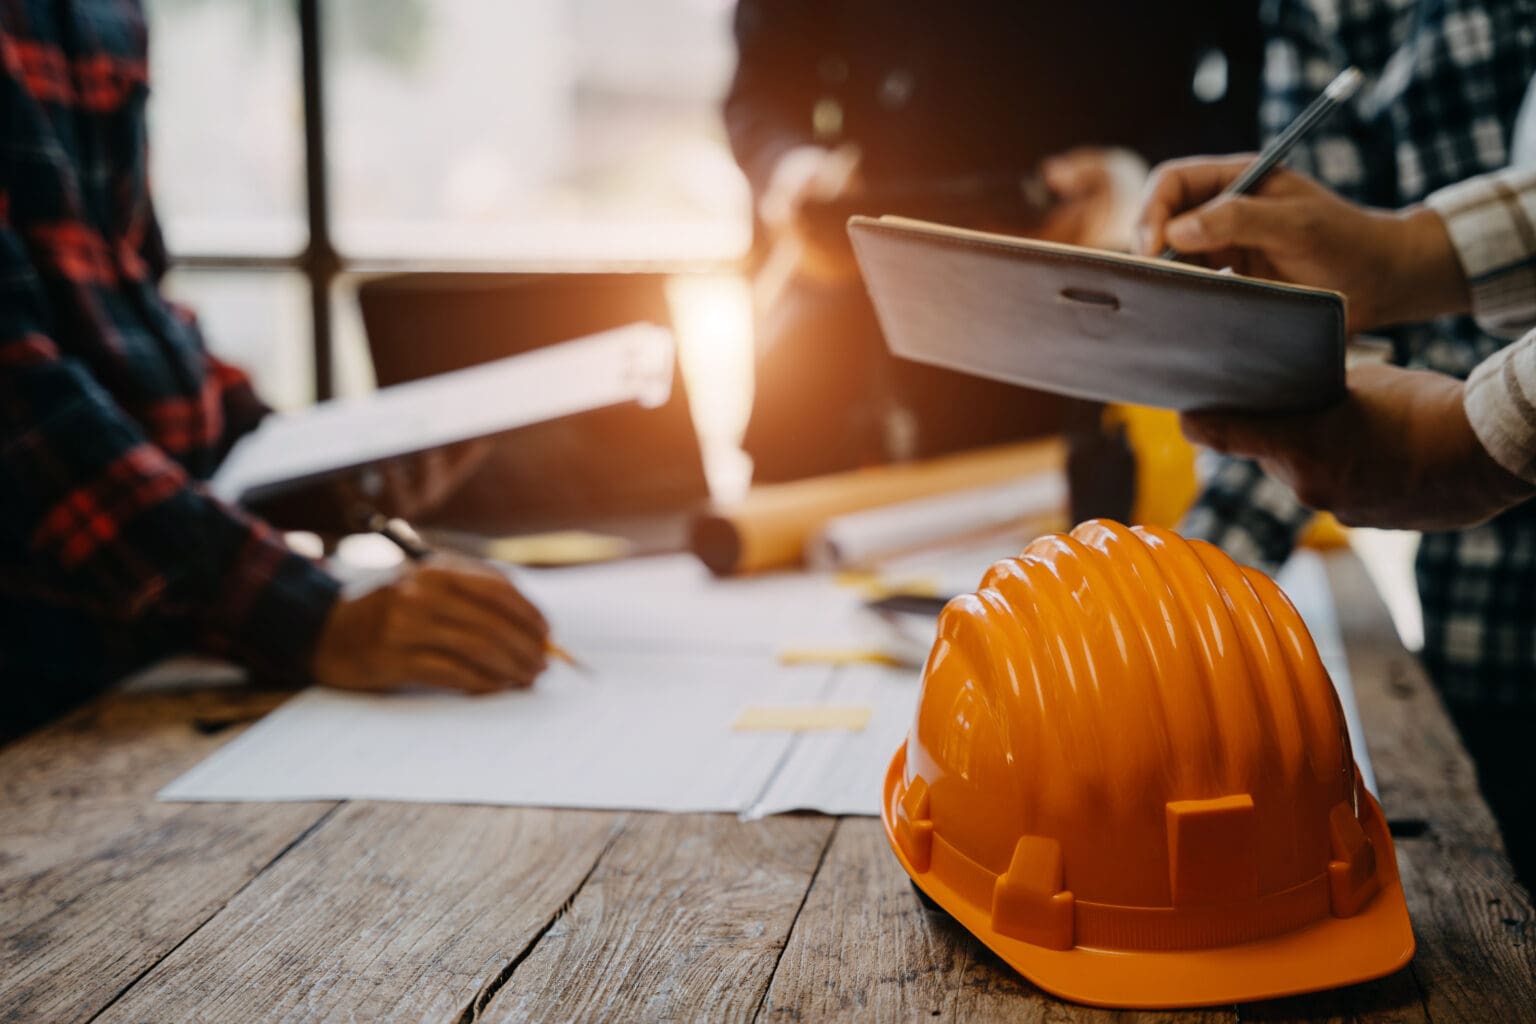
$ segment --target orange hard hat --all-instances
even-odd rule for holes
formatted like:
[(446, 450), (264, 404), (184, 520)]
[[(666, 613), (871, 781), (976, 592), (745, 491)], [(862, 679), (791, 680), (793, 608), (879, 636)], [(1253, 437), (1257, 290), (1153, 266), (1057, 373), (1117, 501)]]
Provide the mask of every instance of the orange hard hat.
[(1210, 544), (1186, 541), (1165, 529), (1091, 521), (1066, 534), (1043, 537), (988, 571), (978, 592), (957, 597), (943, 611), (912, 728), (887, 772), (883, 805), (885, 832), (904, 868), (922, 890), (1020, 973), (1055, 995), (1100, 1006), (1152, 1008), (1221, 1004), (1301, 993), (1381, 977), (1408, 962), (1415, 947), (1390, 838), (1380, 807), (1362, 785), (1336, 693), (1297, 611), (1267, 576), (1238, 565)]

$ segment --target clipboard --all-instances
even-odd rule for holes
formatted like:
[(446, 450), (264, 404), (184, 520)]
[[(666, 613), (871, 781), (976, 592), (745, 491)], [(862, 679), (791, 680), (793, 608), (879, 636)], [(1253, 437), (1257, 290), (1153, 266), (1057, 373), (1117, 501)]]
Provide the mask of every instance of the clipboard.
[(847, 229), (889, 348), (898, 356), (962, 372), (1083, 399), (1154, 406), (1183, 412), (1220, 409), (1278, 413), (1319, 410), (1344, 398), (1345, 310), (1342, 294), (1256, 279), (1183, 264), (887, 216), (851, 218)]
[(492, 436), (529, 425), (632, 401), (648, 409), (662, 406), (670, 394), (675, 356), (672, 332), (658, 326), (639, 323), (553, 346), (390, 387), (362, 397), (325, 402), (298, 412), (269, 414), (253, 432), (239, 441), (208, 484), (213, 495), (229, 502), (250, 501), (276, 495), (306, 483), (397, 457), (476, 438)]

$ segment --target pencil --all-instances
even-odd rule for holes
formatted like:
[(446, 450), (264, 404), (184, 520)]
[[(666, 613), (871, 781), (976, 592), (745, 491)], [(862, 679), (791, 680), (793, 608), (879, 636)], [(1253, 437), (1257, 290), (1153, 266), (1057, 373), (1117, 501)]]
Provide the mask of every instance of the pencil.
[[(1351, 66), (1345, 69), (1278, 135), (1263, 149), (1253, 163), (1222, 191), (1222, 196), (1241, 195), (1252, 192), (1275, 167), (1285, 158), (1298, 142), (1323, 122), (1341, 105), (1352, 97), (1363, 83), (1363, 76), (1357, 67)], [(1169, 245), (1160, 255), (1162, 259), (1175, 260), (1179, 255), (1177, 250)]]
[[(361, 509), (357, 518), (361, 525), (369, 532), (375, 533), (388, 539), (411, 561), (421, 561), (433, 554), (432, 549), (420, 540), (418, 536), (401, 529), (394, 520), (373, 509)], [(542, 645), (546, 654), (580, 671), (587, 671), (587, 667), (562, 646), (547, 638)]]

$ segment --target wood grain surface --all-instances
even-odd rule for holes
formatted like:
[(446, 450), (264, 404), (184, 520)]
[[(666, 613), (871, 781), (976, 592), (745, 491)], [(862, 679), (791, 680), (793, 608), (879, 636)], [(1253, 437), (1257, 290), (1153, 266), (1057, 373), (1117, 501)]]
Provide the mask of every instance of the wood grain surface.
[(914, 1020), (1068, 1022), (1536, 1022), (1536, 934), (1529, 896), (1516, 884), (1456, 733), (1417, 661), (1403, 650), (1360, 564), (1347, 554), (1328, 559), (1355, 684), (1420, 946), (1411, 966), (1381, 981), (1304, 997), (1202, 1011), (1119, 1014), (1055, 1001), (1010, 970), (946, 915), (919, 902), (874, 819), (785, 816), (747, 824), (723, 815), (679, 816), (405, 804), (157, 804), (152, 794), (284, 696), (240, 689), (114, 695), (0, 752), (0, 1021), (372, 1021)]
[(477, 1000), (547, 927), (598, 860), (617, 824), (616, 816), (602, 813), (437, 805), (355, 803), (344, 806), (322, 828), (238, 896), (221, 914), (175, 951), (99, 1019), (104, 1022), (149, 1020), (248, 1021), (472, 1020)]
[(316, 824), (332, 804), (210, 805), (156, 803), (154, 793), (287, 695), (235, 689), (188, 694), (117, 695), (0, 750), (0, 1020), (70, 1021), (88, 1019), (215, 914), (250, 881)]
[(1495, 822), (1477, 788), (1476, 771), (1419, 661), (1403, 649), (1361, 564), (1352, 557), (1330, 558), (1330, 574), (1384, 809), (1397, 834), (1395, 845), (1418, 947), (1410, 968), (1430, 1020), (1536, 1022), (1536, 933), (1529, 894), (1515, 881)]
[(836, 820), (819, 816), (786, 816), (745, 823), (724, 815), (665, 816), (634, 814), (565, 913), (486, 1008), (483, 1018), (487, 1022), (562, 1020), (619, 1021), (723, 1021), (751, 1019), (773, 977), (779, 957), (826, 847)]

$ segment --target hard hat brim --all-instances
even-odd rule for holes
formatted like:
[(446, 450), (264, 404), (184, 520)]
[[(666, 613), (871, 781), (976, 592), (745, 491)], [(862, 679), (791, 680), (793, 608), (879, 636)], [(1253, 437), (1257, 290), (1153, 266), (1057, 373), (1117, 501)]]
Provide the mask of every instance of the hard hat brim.
[(990, 908), (975, 905), (931, 871), (917, 872), (895, 837), (895, 811), (901, 797), (907, 747), (904, 742), (893, 758), (885, 779), (882, 819), (889, 845), (918, 887), (1021, 975), (1051, 994), (1075, 1002), (1111, 1008), (1160, 1009), (1227, 1004), (1295, 995), (1367, 981), (1389, 975), (1409, 962), (1416, 947), (1386, 822), (1379, 806), (1371, 795), (1364, 829), (1378, 852), (1379, 890), (1366, 907), (1350, 918), (1329, 917), (1281, 936), (1230, 946), (1176, 951), (1128, 952), (1075, 947), (1065, 950), (1049, 949), (997, 933), (991, 927)]

